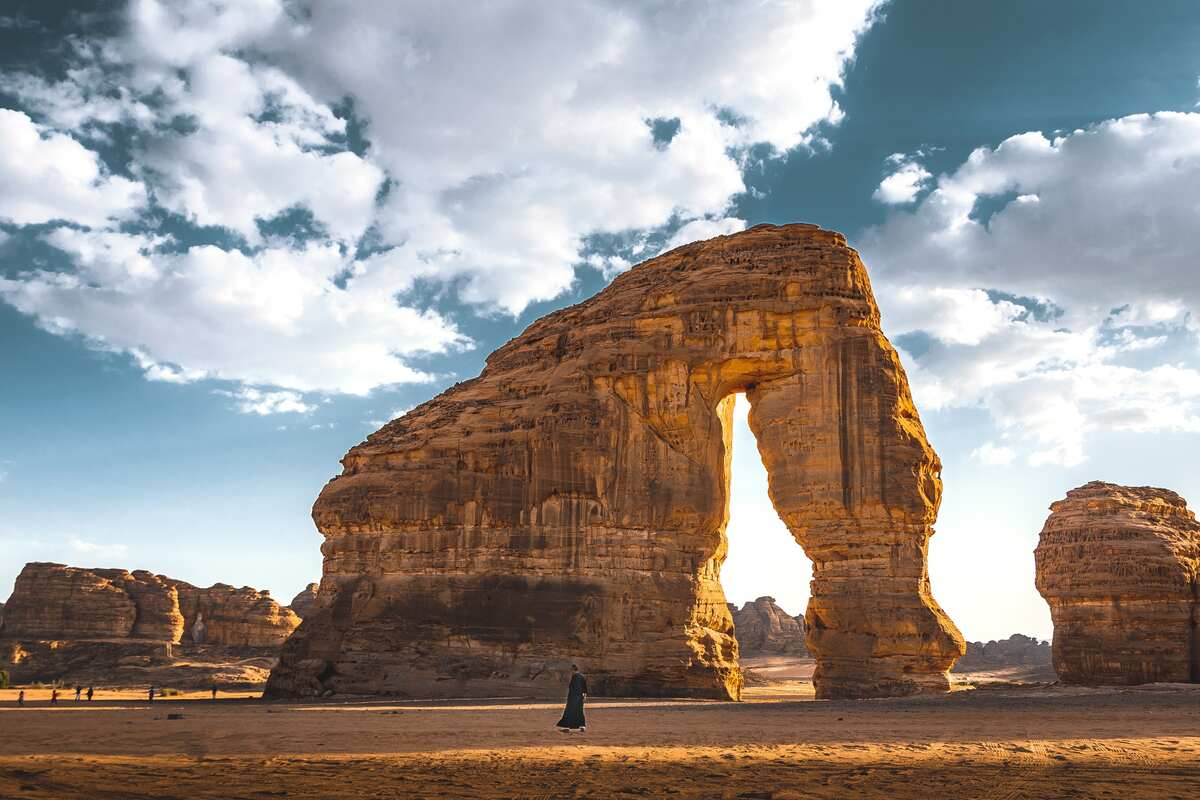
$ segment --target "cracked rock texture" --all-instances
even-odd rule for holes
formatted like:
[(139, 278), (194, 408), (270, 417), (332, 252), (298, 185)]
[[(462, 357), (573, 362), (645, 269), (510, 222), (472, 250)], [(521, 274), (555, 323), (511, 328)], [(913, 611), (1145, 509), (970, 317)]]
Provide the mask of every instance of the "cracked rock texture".
[(586, 302), (548, 314), (488, 357), (484, 371), (384, 426), (342, 458), (343, 472), (324, 488), (312, 511), (323, 542), (322, 602), (286, 643), (267, 690), (275, 696), (354, 692), (431, 696), (562, 693), (561, 676), (573, 661), (586, 673), (593, 694), (739, 698), (742, 683), (732, 622), (718, 578), (724, 557), (733, 394), (745, 391), (774, 506), (814, 564), (806, 626), (819, 697), (872, 697), (948, 688), (948, 669), (965, 648), (961, 636), (931, 596), (926, 566), (927, 543), (941, 497), (940, 462), (925, 437), (899, 358), (883, 334), (865, 267), (840, 234), (801, 224), (759, 227), (676, 249), (631, 269)]
[(6, 606), (0, 638), (34, 640), (111, 639), (129, 638), (255, 648), (278, 647), (299, 623), (299, 618), (289, 609), (280, 606), (266, 591), (216, 584), (206, 589), (146, 571), (128, 571), (120, 569), (90, 569), (33, 561), (20, 572)]
[(1151, 487), (1129, 487), (1095, 481), (1068, 492), (1065, 499), (1053, 503), (1035, 552), (1037, 588), (1049, 604), (1054, 624), (1053, 665), (1061, 681), (1079, 684), (1135, 684), (1151, 682), (1200, 682), (1200, 645), (1196, 629), (1200, 618), (1200, 525), (1182, 497), (1170, 490)]
[(804, 639), (805, 635), (803, 617), (793, 617), (781, 609), (770, 596), (763, 596), (752, 602), (746, 602), (739, 611), (730, 603), (729, 608), (734, 624), (734, 630), (741, 656), (753, 656), (767, 654), (794, 655), (807, 655)]

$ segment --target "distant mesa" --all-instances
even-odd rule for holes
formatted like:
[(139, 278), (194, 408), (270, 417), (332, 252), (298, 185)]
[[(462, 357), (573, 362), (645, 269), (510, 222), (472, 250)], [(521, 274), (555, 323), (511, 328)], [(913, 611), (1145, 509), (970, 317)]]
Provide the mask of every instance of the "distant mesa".
[(1182, 497), (1170, 490), (1151, 487), (1131, 487), (1095, 481), (1068, 492), (1066, 498), (1052, 504), (1035, 552), (1037, 588), (1049, 604), (1054, 623), (1053, 665), (1061, 681), (1087, 685), (1114, 685), (1156, 682), (1200, 682), (1200, 582), (1200, 525)]
[(558, 695), (573, 662), (586, 671), (593, 695), (740, 697), (742, 685), (733, 622), (718, 578), (725, 555), (733, 395), (745, 393), (775, 508), (813, 563), (812, 598), (806, 612), (807, 645), (815, 658), (814, 691), (821, 698), (878, 697), (949, 689), (949, 668), (965, 649), (960, 633), (931, 596), (925, 555), (941, 496), (940, 462), (925, 436), (898, 354), (883, 335), (866, 268), (842, 235), (810, 225), (766, 225), (678, 248), (628, 270), (591, 299), (547, 315), (488, 357), (484, 371), (392, 421), (345, 454), (342, 473), (325, 486), (312, 511), (324, 540), (320, 602), (286, 643), (266, 694), (279, 697), (366, 693), (414, 696)]
[(293, 598), (289, 606), (290, 609), (302, 620), (308, 616), (317, 603), (318, 597), (319, 584), (315, 583), (310, 583)]
[(803, 656), (808, 654), (804, 639), (805, 633), (803, 617), (793, 617), (781, 609), (770, 596), (762, 596), (751, 602), (746, 602), (740, 610), (729, 604), (734, 624), (734, 631), (742, 658), (763, 655), (790, 655)]
[[(206, 589), (142, 570), (131, 572), (120, 569), (90, 569), (43, 562), (30, 562), (20, 572), (8, 602), (0, 637), (35, 639), (126, 638), (152, 639), (174, 643), (192, 642), (237, 647), (278, 647), (299, 623), (299, 618), (289, 609), (280, 606), (267, 592), (245, 587), (238, 589), (220, 582)], [(202, 640), (197, 642), (193, 634), (198, 622), (205, 630)]]
[(1022, 667), (1043, 667), (1051, 665), (1051, 646), (1049, 642), (1020, 634), (1014, 634), (1006, 639), (985, 642), (967, 641), (966, 654), (954, 665), (953, 672), (974, 672)]
[[(0, 631), (0, 668), (10, 668), (18, 680), (57, 680), (86, 672), (88, 677), (119, 680), (113, 670), (123, 667), (163, 665), (188, 648), (211, 655), (212, 668), (192, 676), (202, 682), (220, 674), (250, 683), (264, 679), (281, 644), (301, 621), (289, 608), (282, 607), (266, 592), (247, 587), (239, 588), (219, 583), (205, 589), (151, 572), (116, 569), (91, 569), (35, 561), (24, 566), (6, 603)], [(226, 668), (218, 651), (231, 648), (248, 651), (243, 657), (263, 656), (257, 672)], [(127, 670), (125, 678), (138, 677)]]

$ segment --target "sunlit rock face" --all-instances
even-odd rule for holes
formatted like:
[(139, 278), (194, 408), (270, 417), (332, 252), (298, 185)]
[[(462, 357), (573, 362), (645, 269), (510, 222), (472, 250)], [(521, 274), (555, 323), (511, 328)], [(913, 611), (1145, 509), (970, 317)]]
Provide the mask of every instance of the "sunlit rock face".
[(1200, 525), (1182, 497), (1171, 490), (1093, 482), (1068, 492), (1066, 498), (1052, 504), (1035, 553), (1037, 587), (1050, 606), (1054, 623), (1053, 664), (1061, 681), (1080, 684), (1135, 684), (1160, 681), (1200, 683), (1200, 642), (1196, 633), (1200, 615)]
[(960, 634), (930, 596), (925, 553), (940, 498), (940, 463), (927, 442), (896, 353), (882, 334), (865, 267), (841, 235), (809, 225), (767, 226), (682, 247), (635, 267), (590, 300), (545, 316), (488, 358), (485, 370), (383, 427), (344, 456), (342, 473), (325, 487), (313, 509), (314, 520), (325, 537), (321, 604), (288, 641), (267, 690), (274, 695), (358, 692), (437, 696), (512, 692), (561, 694), (563, 672), (578, 663), (595, 694), (739, 697), (742, 683), (730, 616), (718, 578), (725, 555), (733, 394), (745, 391), (774, 506), (814, 564), (806, 641), (817, 662), (815, 685), (820, 697), (872, 697), (948, 688), (947, 670), (964, 648)]
[(219, 584), (204, 588), (145, 571), (128, 571), (120, 569), (90, 569), (33, 561), (25, 566), (15, 582), (0, 631), (0, 637), (11, 639), (50, 640), (131, 638), (240, 647), (278, 647), (299, 623), (298, 617), (272, 599), (268, 592)]

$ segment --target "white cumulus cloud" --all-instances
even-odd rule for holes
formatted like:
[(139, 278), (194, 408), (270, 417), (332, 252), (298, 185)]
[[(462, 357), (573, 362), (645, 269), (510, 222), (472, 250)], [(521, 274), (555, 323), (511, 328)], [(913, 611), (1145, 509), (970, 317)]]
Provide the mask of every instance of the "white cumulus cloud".
[(112, 221), (127, 218), (146, 201), (146, 191), (140, 182), (108, 173), (96, 154), (68, 135), (50, 130), (36, 124), (23, 112), (0, 108), (0, 206), (0, 219), (20, 225), (38, 224), (58, 220), (99, 227)]
[[(929, 407), (983, 407), (1007, 436), (1005, 449), (1022, 448), (1030, 464), (1078, 464), (1086, 458), (1086, 437), (1097, 430), (1200, 431), (1200, 373), (1194, 317), (1200, 303), (1200, 227), (1195, 224), (1200, 202), (1200, 114), (1164, 113), (1120, 118), (1051, 138), (1035, 132), (1013, 136), (994, 148), (979, 148), (957, 169), (938, 178), (933, 189), (910, 210), (893, 210), (883, 224), (864, 233), (862, 250), (872, 269), (886, 328), (905, 350), (917, 399)], [(977, 458), (995, 458), (996, 451), (977, 451)]]
[(873, 194), (874, 199), (889, 205), (911, 203), (925, 187), (933, 176), (918, 161), (908, 159), (904, 154), (893, 154), (887, 161), (894, 168), (892, 172), (885, 176)]
[[(22, 193), (0, 189), (0, 209), (19, 224), (65, 218), (93, 228), (48, 234), (45, 240), (74, 258), (75, 272), (26, 268), (0, 283), (0, 296), (53, 331), (78, 333), (100, 346), (130, 353), (151, 379), (182, 382), (208, 376), (294, 392), (367, 392), (378, 386), (428, 378), (410, 360), (467, 344), (451, 320), (403, 301), (417, 279), (436, 282), (467, 305), (513, 313), (569, 288), (595, 234), (683, 239), (736, 230), (745, 223), (728, 215), (751, 146), (780, 155), (818, 139), (820, 125), (836, 125), (843, 115), (832, 97), (861, 32), (873, 23), (876, 0), (773, 0), (747, 5), (707, 5), (586, 0), (569, 3), (511, 2), (456, 10), (434, 0), (406, 4), (401, 14), (391, 2), (241, 2), (133, 0), (115, 39), (76, 41), (66, 76), (0, 75), (2, 88), (21, 97), (29, 114), (17, 120), (36, 154), (6, 168), (26, 170)], [(223, 246), (190, 246), (112, 223), (146, 204), (197, 224), (237, 235)], [(120, 126), (132, 126), (130, 180), (106, 174), (97, 153), (78, 143), (104, 139)], [(70, 153), (75, 176), (68, 192), (33, 169), (51, 145)], [(627, 268), (635, 253), (596, 262), (607, 275)], [(656, 125), (668, 121), (671, 137), (655, 137)], [(282, 222), (298, 216), (308, 221), (297, 231)]]

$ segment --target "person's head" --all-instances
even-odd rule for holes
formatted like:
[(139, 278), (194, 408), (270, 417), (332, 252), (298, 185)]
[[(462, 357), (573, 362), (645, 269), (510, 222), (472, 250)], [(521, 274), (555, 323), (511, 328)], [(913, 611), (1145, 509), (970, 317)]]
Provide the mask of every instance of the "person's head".
[(572, 664), (572, 671), (574, 672), (578, 672), (579, 670), (578, 666), (574, 664)]

